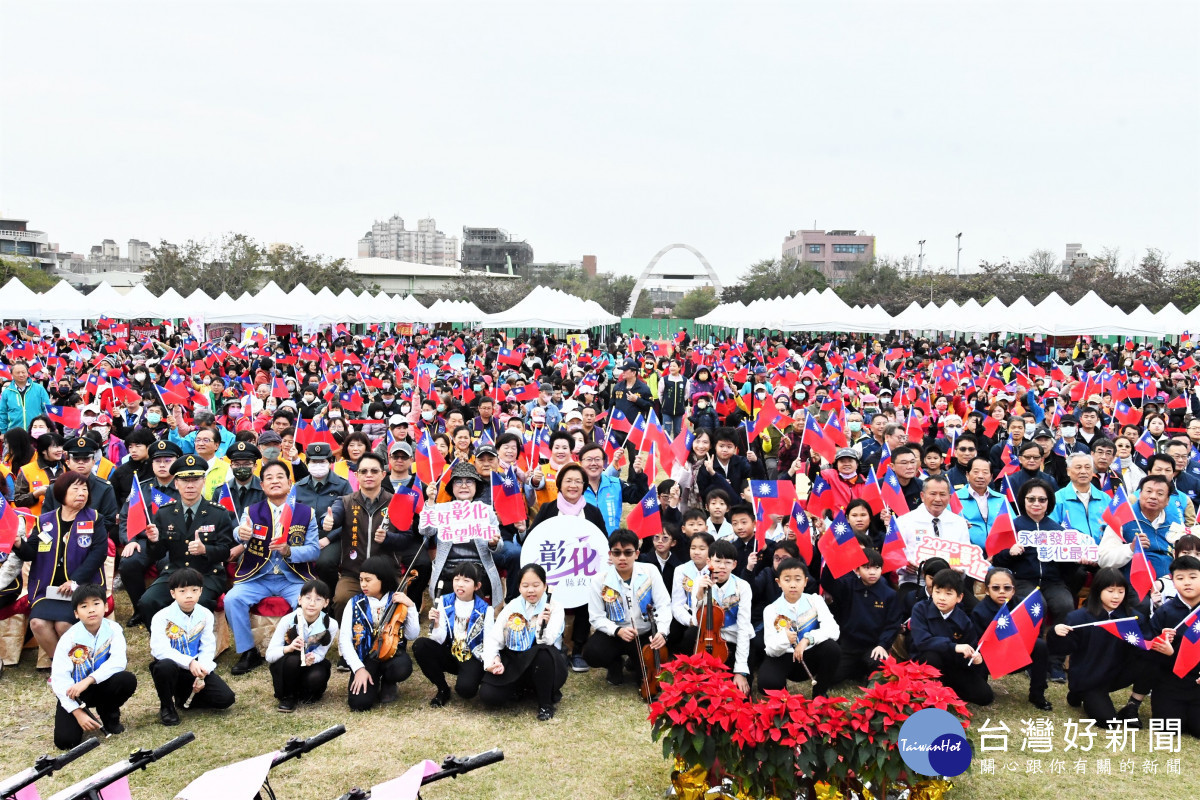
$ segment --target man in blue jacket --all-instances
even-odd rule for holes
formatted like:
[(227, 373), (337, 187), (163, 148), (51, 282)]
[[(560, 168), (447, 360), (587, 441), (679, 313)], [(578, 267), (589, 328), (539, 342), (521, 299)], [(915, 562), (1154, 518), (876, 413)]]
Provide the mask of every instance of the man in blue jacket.
[(971, 543), (983, 549), (992, 523), (1005, 507), (1005, 499), (1002, 494), (990, 488), (992, 473), (992, 465), (989, 457), (977, 456), (971, 459), (967, 473), (967, 485), (955, 492), (962, 504), (962, 516), (969, 528)]
[(49, 401), (49, 397), (44, 387), (38, 382), (29, 380), (28, 365), (23, 361), (16, 361), (11, 368), (12, 380), (0, 396), (0, 433), (18, 427), (27, 429), (32, 419), (45, 413), (45, 408)]
[(1091, 454), (1075, 452), (1067, 456), (1067, 472), (1070, 483), (1055, 494), (1055, 505), (1050, 517), (1064, 527), (1087, 533), (1099, 544), (1103, 536), (1106, 525), (1102, 517), (1110, 502), (1108, 495), (1092, 484), (1094, 466)]

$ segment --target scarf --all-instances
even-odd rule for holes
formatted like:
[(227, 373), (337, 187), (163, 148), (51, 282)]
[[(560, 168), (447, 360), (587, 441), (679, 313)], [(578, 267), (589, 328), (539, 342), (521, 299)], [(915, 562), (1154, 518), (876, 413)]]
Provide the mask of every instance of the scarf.
[(581, 494), (578, 500), (574, 503), (568, 502), (560, 492), (556, 500), (557, 507), (560, 515), (567, 516), (582, 516), (586, 502), (585, 497)]
[(635, 567), (629, 583), (631, 594), (630, 598), (624, 597), (625, 585), (614, 566), (610, 568), (601, 593), (601, 597), (607, 618), (618, 625), (627, 624), (631, 621), (627, 612), (626, 602), (628, 598), (636, 604), (643, 619), (648, 617), (648, 609), (653, 600), (651, 592), (652, 582), (648, 574), (641, 572)]
[(505, 623), (505, 647), (510, 650), (520, 652), (529, 650), (535, 642), (537, 635), (537, 618), (544, 610), (547, 604), (548, 599), (544, 593), (536, 605), (530, 606), (526, 600), (519, 598), (513, 601), (512, 611)]

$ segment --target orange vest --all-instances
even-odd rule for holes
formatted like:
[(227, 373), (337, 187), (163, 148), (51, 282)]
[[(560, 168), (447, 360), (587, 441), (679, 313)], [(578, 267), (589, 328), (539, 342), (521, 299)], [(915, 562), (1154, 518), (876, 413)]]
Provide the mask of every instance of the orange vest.
[[(49, 486), (51, 482), (49, 477), (45, 470), (40, 467), (36, 457), (21, 468), (21, 473), (25, 478), (30, 490), (43, 486)], [(29, 511), (36, 517), (41, 514), (44, 501), (44, 494), (34, 506), (30, 507)]]

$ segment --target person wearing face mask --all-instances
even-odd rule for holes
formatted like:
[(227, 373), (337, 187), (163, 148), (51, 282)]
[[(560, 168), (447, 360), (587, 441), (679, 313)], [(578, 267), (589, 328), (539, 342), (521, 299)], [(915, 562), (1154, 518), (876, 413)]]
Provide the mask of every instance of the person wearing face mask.
[(123, 442), (112, 434), (111, 419), (108, 414), (101, 413), (88, 428), (88, 435), (98, 443), (97, 460), (95, 474), (105, 481), (109, 480), (118, 463), (124, 461), (128, 454), (127, 448)]
[[(145, 623), (137, 609), (145, 591), (147, 573), (153, 563), (149, 557), (149, 544), (145, 531), (131, 538), (127, 530), (128, 514), (122, 513), (119, 523), (118, 547), (122, 547), (117, 567), (125, 590), (129, 597), (134, 613), (126, 623), (126, 627)], [(180, 455), (178, 447), (168, 441), (156, 441), (148, 447), (149, 476), (139, 483), (149, 513), (152, 518), (157, 510), (171, 502), (179, 500), (179, 492), (174, 486), (171, 468)]]
[(318, 394), (316, 386), (310, 383), (306, 383), (301, 391), (300, 398), (297, 404), (298, 417), (306, 421), (310, 421), (316, 417), (326, 405)]
[[(261, 462), (280, 460), (283, 448), (282, 436), (272, 429), (261, 432), (258, 438), (258, 448), (261, 453)], [(285, 461), (285, 465), (289, 474), (289, 482), (292, 476), (292, 465)]]
[(145, 481), (151, 476), (151, 465), (149, 459), (149, 447), (155, 440), (152, 434), (145, 428), (139, 428), (131, 432), (124, 444), (128, 452), (128, 459), (118, 465), (112, 472), (109, 479), (119, 501), (123, 502), (128, 496), (134, 480)]
[[(210, 483), (216, 478), (226, 485), (234, 505), (233, 522), (236, 526), (245, 508), (262, 501), (265, 497), (260, 479), (255, 474), (256, 467), (264, 459), (263, 452), (251, 441), (238, 441), (227, 451), (228, 467), (224, 474), (218, 474), (216, 469), (210, 470), (206, 483)], [(240, 549), (236, 548), (230, 557), (234, 557), (240, 553)], [(206, 499), (212, 499), (207, 491), (209, 487), (206, 484)]]
[(445, 422), (438, 415), (437, 409), (439, 404), (431, 398), (427, 398), (422, 401), (421, 407), (420, 418), (417, 423), (418, 434), (422, 435), (427, 432), (432, 436), (445, 432)]
[(832, 467), (821, 471), (820, 476), (833, 492), (832, 499), (828, 504), (830, 508), (842, 509), (852, 500), (864, 497), (868, 486), (868, 479), (863, 477), (859, 472), (860, 457), (853, 448), (847, 447), (837, 450)]
[(720, 424), (713, 402), (713, 398), (711, 394), (704, 392), (699, 392), (692, 397), (692, 407), (691, 420), (694, 431), (698, 432), (702, 430), (707, 431), (710, 435), (715, 433)]
[(238, 433), (242, 431), (253, 431), (254, 427), (252, 419), (245, 414), (244, 403), (244, 396), (238, 394), (236, 389), (228, 389), (224, 394), (222, 403), (223, 413), (218, 419), (218, 423), (228, 430)]
[(313, 572), (329, 586), (336, 586), (340, 561), (341, 533), (341, 521), (335, 519), (329, 530), (324, 530), (323, 523), (337, 498), (353, 493), (349, 482), (332, 471), (333, 450), (326, 442), (316, 442), (308, 445), (304, 453), (309, 474), (296, 483), (297, 502), (302, 503), (314, 509), (314, 515), (321, 527), (318, 543), (321, 549), (320, 554), (313, 564)]

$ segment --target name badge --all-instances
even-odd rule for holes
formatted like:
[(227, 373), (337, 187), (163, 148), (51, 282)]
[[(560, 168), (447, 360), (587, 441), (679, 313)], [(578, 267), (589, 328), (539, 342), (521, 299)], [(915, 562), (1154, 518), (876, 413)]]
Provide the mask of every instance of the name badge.
[(51, 542), (47, 541), (39, 542), (38, 551), (40, 553), (45, 552), (49, 552), (51, 548)]

